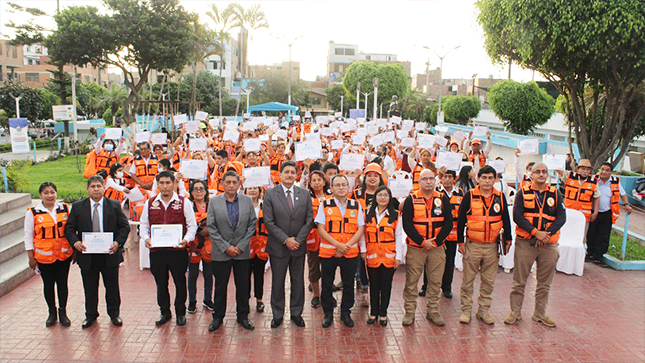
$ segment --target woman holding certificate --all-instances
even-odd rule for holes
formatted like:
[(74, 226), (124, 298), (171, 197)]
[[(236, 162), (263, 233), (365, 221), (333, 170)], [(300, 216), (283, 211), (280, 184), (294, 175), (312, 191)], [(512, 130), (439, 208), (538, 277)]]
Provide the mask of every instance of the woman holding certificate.
[(203, 306), (212, 311), (214, 308), (212, 297), (213, 287), (213, 278), (211, 254), (212, 246), (206, 226), (207, 221), (208, 199), (208, 183), (204, 180), (194, 180), (189, 187), (190, 200), (193, 202), (193, 209), (198, 227), (195, 239), (189, 243), (190, 262), (188, 268), (188, 280), (187, 278), (189, 304), (187, 309), (188, 313), (195, 313), (197, 300), (196, 297), (197, 283), (197, 279), (199, 275), (199, 264), (202, 263), (203, 269), (204, 289)]
[(38, 205), (27, 210), (24, 222), (25, 237), (24, 241), (29, 260), (29, 266), (42, 276), (44, 287), (44, 294), (49, 310), (49, 315), (45, 323), (46, 327), (51, 327), (56, 323), (57, 313), (54, 288), (57, 288), (59, 304), (58, 313), (58, 318), (62, 326), (69, 327), (71, 323), (66, 314), (66, 308), (68, 293), (68, 275), (73, 251), (64, 234), (65, 225), (69, 214), (69, 207), (64, 203), (57, 202), (57, 189), (54, 183), (46, 182), (40, 185), (39, 190), (41, 201)]
[(265, 306), (263, 302), (264, 277), (265, 267), (269, 257), (266, 251), (266, 247), (268, 236), (268, 232), (265, 228), (262, 207), (262, 201), (260, 198), (263, 194), (263, 189), (260, 187), (250, 187), (245, 189), (245, 194), (251, 197), (257, 218), (256, 229), (255, 235), (251, 238), (250, 245), (250, 258), (249, 293), (251, 285), (251, 274), (253, 277), (254, 295), (256, 298), (256, 312), (264, 312)]

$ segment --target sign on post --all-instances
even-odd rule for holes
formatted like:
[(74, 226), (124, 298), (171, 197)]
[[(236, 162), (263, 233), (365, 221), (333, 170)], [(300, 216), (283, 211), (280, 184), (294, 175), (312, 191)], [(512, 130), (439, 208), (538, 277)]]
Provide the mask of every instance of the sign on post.
[(28, 118), (9, 118), (10, 136), (12, 148), (12, 153), (16, 154), (21, 153), (28, 153), (30, 150), (29, 144), (28, 129)]

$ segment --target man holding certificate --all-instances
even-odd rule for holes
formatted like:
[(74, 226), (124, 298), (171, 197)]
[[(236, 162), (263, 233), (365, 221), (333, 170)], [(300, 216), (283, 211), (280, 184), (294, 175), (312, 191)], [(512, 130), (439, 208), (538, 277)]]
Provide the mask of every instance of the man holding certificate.
[(175, 193), (173, 188), (175, 179), (173, 173), (169, 171), (162, 171), (156, 177), (159, 193), (154, 199), (147, 200), (142, 211), (140, 229), (141, 243), (145, 243), (146, 247), (150, 249), (150, 269), (155, 279), (157, 290), (157, 299), (161, 312), (159, 319), (155, 322), (156, 326), (163, 325), (171, 319), (170, 304), (170, 295), (168, 289), (169, 274), (171, 273), (175, 287), (175, 310), (177, 317), (177, 325), (182, 326), (186, 324), (186, 304), (187, 296), (186, 273), (189, 261), (189, 256), (186, 248), (187, 242), (195, 239), (197, 229), (196, 218), (191, 201)]
[(122, 326), (120, 315), (119, 268), (119, 264), (123, 261), (122, 250), (130, 230), (127, 218), (124, 214), (118, 201), (102, 197), (105, 191), (104, 180), (101, 176), (96, 175), (88, 178), (87, 185), (88, 198), (74, 203), (65, 227), (65, 235), (70, 245), (78, 251), (77, 262), (81, 270), (85, 295), (85, 302), (86, 318), (82, 324), (82, 328), (91, 327), (98, 317), (98, 297), (99, 273), (102, 277), (106, 290), (105, 295), (108, 315), (115, 326)]

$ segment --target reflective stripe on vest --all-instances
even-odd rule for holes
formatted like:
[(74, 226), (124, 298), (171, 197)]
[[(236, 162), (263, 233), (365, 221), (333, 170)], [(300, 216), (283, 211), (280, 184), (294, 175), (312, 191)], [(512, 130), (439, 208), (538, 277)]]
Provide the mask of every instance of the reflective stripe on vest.
[(33, 216), (34, 230), (34, 257), (39, 263), (50, 264), (58, 260), (63, 261), (70, 257), (73, 253), (67, 240), (64, 234), (65, 227), (69, 214), (69, 210), (67, 204), (61, 204), (56, 210), (56, 221), (54, 221), (48, 212), (38, 210), (34, 207), (30, 208)]
[[(360, 204), (355, 200), (347, 198), (345, 212), (342, 216), (340, 210), (336, 205), (334, 199), (327, 199), (323, 203), (325, 218), (325, 229), (330, 236), (340, 243), (347, 243), (357, 231), (358, 227), (358, 219)], [(330, 244), (321, 238), (319, 254), (320, 258), (329, 258), (333, 257), (336, 250), (335, 246)], [(358, 257), (358, 245), (356, 242), (343, 257), (348, 258)]]
[[(427, 201), (419, 189), (411, 196), (412, 198), (414, 211), (413, 221), (416, 231), (422, 236), (424, 240), (436, 237), (443, 226), (444, 218), (441, 194), (435, 190), (432, 197)], [(409, 247), (420, 249), (422, 248), (408, 237), (406, 241)]]
[(597, 181), (595, 176), (588, 176), (587, 178), (583, 178), (577, 173), (573, 172), (569, 172), (565, 185), (564, 203), (565, 207), (575, 209), (581, 211), (585, 216), (587, 221), (590, 221), (593, 207), (593, 196), (597, 186)]
[[(396, 220), (390, 224), (388, 215), (384, 215), (380, 222), (377, 224), (377, 218), (373, 217), (365, 226), (366, 253), (368, 254), (367, 266), (371, 268), (376, 268), (382, 265), (389, 268), (394, 267), (396, 252), (395, 232), (398, 224), (398, 212)], [(375, 256), (370, 259), (369, 256)]]
[[(537, 200), (536, 192), (530, 185), (524, 187), (521, 191), (524, 204), (524, 217), (539, 231), (546, 231), (556, 219), (556, 212), (559, 201), (557, 189), (553, 186), (548, 187), (544, 193), (544, 197), (541, 201)], [(516, 236), (523, 239), (529, 239), (533, 238), (529, 231), (525, 231), (516, 225)], [(549, 238), (548, 243), (556, 243), (559, 239), (560, 232), (559, 230)]]
[(486, 199), (481, 193), (479, 186), (470, 191), (470, 209), (467, 213), (467, 236), (470, 241), (481, 243), (496, 243), (503, 225), (502, 217), (503, 211), (502, 193), (494, 188), (491, 195), (491, 204), (487, 206)]

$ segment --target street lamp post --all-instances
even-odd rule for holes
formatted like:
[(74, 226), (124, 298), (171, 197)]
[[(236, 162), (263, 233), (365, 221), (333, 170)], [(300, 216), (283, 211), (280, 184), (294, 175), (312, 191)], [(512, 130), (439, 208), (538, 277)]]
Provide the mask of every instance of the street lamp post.
[(341, 97), (341, 118), (343, 115), (343, 105), (344, 97), (343, 95), (339, 96)]
[(473, 83), (472, 84), (472, 95), (475, 95), (475, 81), (476, 77), (478, 74), (479, 73), (474, 73), (472, 76)]
[(375, 120), (377, 119), (377, 115), (378, 107), (377, 109), (378, 90), (378, 86), (379, 80), (378, 78), (374, 78), (373, 80), (374, 90), (374, 103), (373, 116), (373, 120)]
[(76, 91), (75, 87), (76, 83), (76, 76), (77, 68), (74, 64), (73, 68), (72, 85), (72, 104), (73, 102), (72, 116), (74, 131), (74, 141), (78, 141), (77, 119), (77, 108), (76, 110), (77, 104)]
[(360, 91), (361, 83), (359, 82), (357, 82), (356, 100), (356, 110), (360, 109), (359, 108)]
[[(305, 35), (300, 35), (292, 40), (292, 41), (288, 43), (289, 51), (289, 63), (288, 78), (289, 76), (288, 85), (288, 104), (291, 105), (291, 99), (292, 101), (291, 92), (291, 86), (292, 78), (291, 80), (292, 65), (291, 52), (292, 46), (296, 41), (304, 36)], [(281, 37), (273, 36), (277, 39), (282, 40), (286, 40), (285, 37)]]
[(364, 101), (365, 109), (365, 116), (367, 119), (367, 107), (368, 97), (371, 93), (372, 92), (367, 93), (361, 92), (364, 94), (365, 98), (365, 103)]
[(453, 50), (460, 48), (460, 45), (457, 46), (449, 50), (442, 56), (441, 56), (433, 49), (428, 46), (424, 46), (423, 48), (431, 50), (435, 53), (440, 60), (440, 73), (439, 88), (438, 109), (437, 118), (437, 122), (442, 121), (443, 121), (441, 106), (442, 88), (442, 81), (443, 63), (443, 59)]
[(22, 99), (22, 95), (17, 96), (17, 97), (12, 94), (9, 95), (13, 98), (14, 98), (16, 106), (16, 118), (20, 118), (20, 100)]

